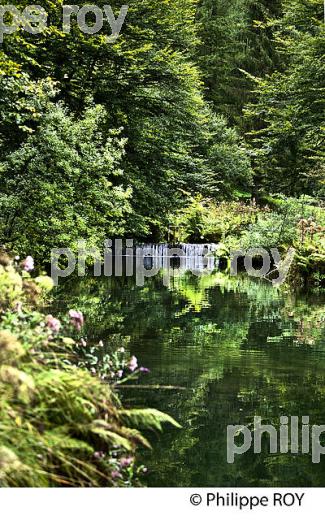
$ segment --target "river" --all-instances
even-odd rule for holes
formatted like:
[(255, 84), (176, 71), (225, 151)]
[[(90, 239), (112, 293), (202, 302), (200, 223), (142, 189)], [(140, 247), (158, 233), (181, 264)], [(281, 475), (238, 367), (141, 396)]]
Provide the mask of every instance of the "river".
[(279, 430), (280, 416), (308, 416), (310, 424), (325, 424), (325, 335), (324, 294), (285, 291), (265, 281), (253, 279), (246, 275), (230, 276), (216, 268), (199, 277), (186, 269), (172, 269), (167, 284), (163, 269), (156, 275), (145, 280), (143, 287), (137, 285), (135, 276), (90, 277), (66, 280), (58, 291), (57, 302), (61, 309), (78, 306), (87, 317), (85, 333), (89, 341), (100, 339), (112, 346), (123, 344), (151, 373), (143, 375), (135, 387), (123, 389), (123, 399), (129, 405), (157, 408), (172, 415), (183, 427), (179, 430), (168, 426), (163, 434), (150, 436), (154, 450), (141, 453), (142, 462), (148, 467), (146, 486), (325, 486), (325, 457), (317, 464), (312, 463), (311, 454), (276, 453), (270, 455), (267, 435), (263, 439), (261, 453), (254, 453), (253, 448), (236, 457), (233, 464), (227, 463), (227, 425), (248, 425), (250, 429), (256, 415)]

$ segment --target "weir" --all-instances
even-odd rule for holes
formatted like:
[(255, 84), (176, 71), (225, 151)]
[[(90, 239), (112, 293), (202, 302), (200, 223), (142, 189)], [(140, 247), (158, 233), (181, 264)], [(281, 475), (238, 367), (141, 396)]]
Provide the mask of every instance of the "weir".
[(219, 263), (218, 259), (215, 254), (219, 246), (213, 243), (207, 244), (189, 244), (181, 243), (173, 246), (165, 243), (160, 244), (148, 244), (136, 246), (135, 251), (136, 257), (143, 257), (143, 264), (147, 269), (158, 268), (176, 268), (183, 271), (192, 270), (202, 271), (206, 269), (212, 270), (217, 268)]

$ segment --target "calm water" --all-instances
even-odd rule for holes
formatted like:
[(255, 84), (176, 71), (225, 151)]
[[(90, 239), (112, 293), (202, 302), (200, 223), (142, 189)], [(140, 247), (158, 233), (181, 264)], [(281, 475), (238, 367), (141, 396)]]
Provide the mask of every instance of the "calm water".
[[(167, 426), (163, 435), (150, 435), (154, 450), (143, 454), (143, 460), (149, 469), (146, 483), (150, 486), (325, 486), (325, 455), (319, 464), (312, 464), (310, 455), (268, 454), (268, 443), (266, 438), (261, 454), (248, 453), (235, 457), (235, 464), (228, 464), (226, 458), (226, 429), (228, 424), (250, 424), (254, 416), (261, 416), (268, 423), (278, 426), (280, 416), (309, 415), (311, 424), (325, 424), (325, 335), (324, 296), (318, 295), (284, 294), (267, 283), (259, 283), (247, 277), (229, 277), (219, 272), (198, 277), (184, 271), (172, 277), (169, 288), (163, 285), (162, 274), (147, 280), (144, 287), (137, 287), (134, 278), (86, 278), (67, 282), (59, 294), (59, 304), (64, 306), (65, 299), (83, 311), (87, 317), (86, 334), (89, 340), (102, 339), (112, 344), (126, 344), (130, 354), (136, 355), (142, 365), (150, 368), (150, 375), (142, 376), (137, 388), (122, 390), (128, 405), (138, 405), (157, 408), (170, 414), (184, 426), (180, 431)], [(174, 388), (150, 388), (151, 385), (170, 386)]]

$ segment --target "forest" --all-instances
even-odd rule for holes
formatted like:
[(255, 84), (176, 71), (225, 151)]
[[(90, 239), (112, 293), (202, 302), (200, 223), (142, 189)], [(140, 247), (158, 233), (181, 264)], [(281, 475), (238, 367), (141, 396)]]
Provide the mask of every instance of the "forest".
[[(48, 13), (47, 24), (38, 35), (20, 28), (2, 36), (0, 55), (0, 486), (131, 486), (151, 483), (144, 451), (155, 443), (164, 423), (174, 443), (171, 453), (192, 449), (197, 434), (186, 428), (190, 404), (184, 399), (182, 413), (166, 396), (169, 388), (188, 385), (182, 372), (168, 383), (156, 380), (138, 360), (138, 351), (155, 364), (145, 349), (150, 334), (161, 347), (180, 342), (180, 322), (195, 342), (220, 343), (219, 367), (195, 378), (195, 407), (203, 396), (203, 389), (225, 376), (227, 363), (253, 334), (252, 317), (239, 309), (240, 301), (261, 306), (254, 317), (266, 307), (281, 316), (281, 325), (262, 340), (269, 344), (291, 342), (317, 347), (323, 338), (325, 267), (325, 33), (323, 0), (128, 0), (128, 9), (118, 37), (109, 42), (110, 26), (95, 34), (84, 33), (73, 16), (67, 33), (62, 26), (62, 0), (41, 0), (37, 3)], [(55, 290), (48, 272), (53, 248), (77, 249), (78, 240), (85, 240), (88, 246), (102, 249), (105, 239), (132, 239), (139, 244), (220, 244), (220, 255), (228, 260), (232, 250), (256, 248), (276, 248), (284, 257), (293, 247), (295, 254), (286, 283), (278, 290), (276, 304), (269, 287), (241, 277), (234, 281), (223, 272), (194, 281), (177, 275), (170, 295), (153, 280), (142, 292), (118, 281), (73, 280)], [(153, 470), (152, 482), (175, 484), (169, 464), (158, 452), (151, 462), (153, 469), (160, 462), (167, 480), (159, 480)], [(152, 387), (164, 386), (164, 398), (144, 396), (140, 386), (146, 376)], [(218, 290), (225, 309), (223, 319), (212, 316), (212, 292)], [(184, 462), (183, 485), (203, 484), (191, 477), (190, 462)], [(226, 484), (213, 470), (206, 485)], [(123, 4), (114, 0), (109, 3), (116, 18)], [(314, 294), (309, 307), (299, 296), (310, 291)], [(20, 12), (30, 4), (25, 0), (12, 2)], [(290, 387), (282, 392), (291, 403), (295, 391)], [(317, 393), (306, 372), (303, 383)], [(162, 364), (167, 368), (171, 360), (164, 349)], [(157, 306), (156, 311), (148, 303), (147, 289)], [(168, 342), (160, 327), (173, 330)], [(139, 327), (130, 319), (129, 307), (138, 319)], [(4, 14), (1, 21), (10, 24), (11, 13)], [(92, 13), (86, 18), (89, 26), (96, 22)], [(102, 0), (95, 0), (101, 10), (108, 5)], [(243, 477), (243, 486), (252, 482), (251, 476)], [(262, 483), (274, 482), (268, 472)], [(245, 401), (246, 389), (237, 392)], [(235, 482), (234, 473), (229, 472), (229, 482)], [(254, 346), (260, 334), (254, 329)], [(71, 3), (80, 7), (90, 2)], [(292, 482), (303, 486), (306, 480)]]

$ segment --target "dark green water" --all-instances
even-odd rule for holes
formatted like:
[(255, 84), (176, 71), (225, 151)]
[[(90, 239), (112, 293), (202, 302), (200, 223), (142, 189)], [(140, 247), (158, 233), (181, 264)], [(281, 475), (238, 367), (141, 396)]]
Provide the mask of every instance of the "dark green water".
[[(60, 291), (60, 307), (68, 299), (70, 307), (77, 307), (85, 313), (87, 320), (85, 333), (89, 339), (100, 339), (118, 344), (127, 340), (130, 353), (136, 356), (141, 364), (151, 370), (150, 374), (142, 377), (137, 388), (123, 390), (125, 400), (130, 404), (157, 408), (175, 417), (184, 428), (178, 430), (168, 427), (163, 434), (151, 436), (154, 451), (143, 453), (143, 460), (149, 469), (146, 483), (150, 486), (325, 486), (325, 455), (319, 464), (312, 464), (311, 455), (269, 454), (267, 436), (264, 440), (262, 454), (254, 454), (252, 450), (235, 458), (235, 464), (228, 464), (226, 458), (226, 429), (229, 424), (250, 424), (255, 416), (260, 416), (268, 423), (278, 427), (280, 416), (310, 416), (310, 424), (325, 424), (325, 335), (324, 296), (283, 293), (266, 283), (259, 283), (249, 278), (229, 277), (219, 273), (199, 277), (184, 272), (173, 279), (169, 288), (163, 285), (161, 276), (147, 279), (144, 287), (137, 287), (133, 278), (87, 278), (66, 282), (64, 292)], [(151, 389), (140, 386), (158, 385), (178, 387), (171, 389)]]

